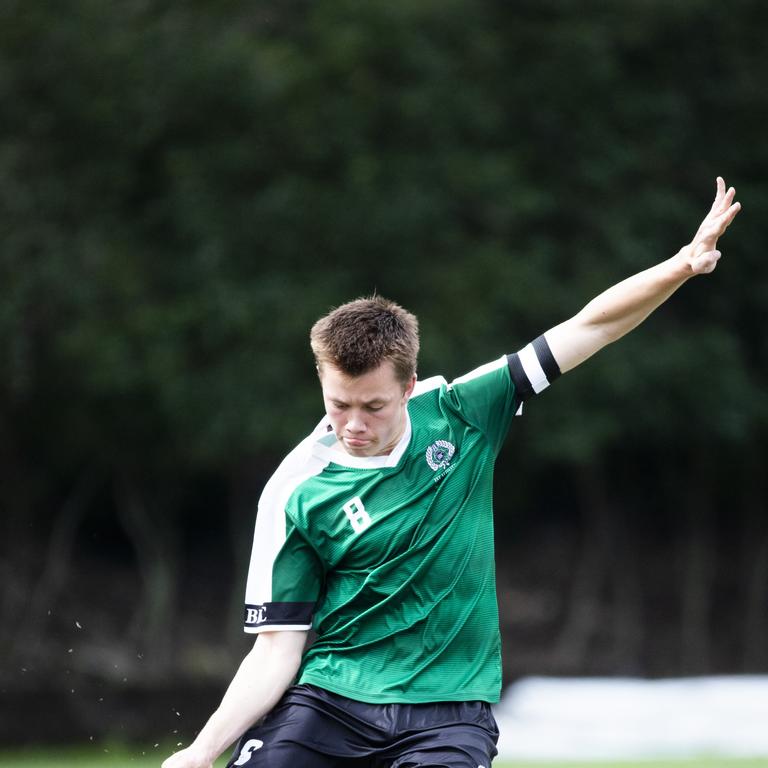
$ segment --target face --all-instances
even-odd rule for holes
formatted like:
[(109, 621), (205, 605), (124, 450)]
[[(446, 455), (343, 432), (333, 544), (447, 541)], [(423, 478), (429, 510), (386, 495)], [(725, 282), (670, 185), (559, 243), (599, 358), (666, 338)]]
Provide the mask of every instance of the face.
[(320, 377), (325, 408), (341, 447), (351, 455), (361, 457), (388, 455), (402, 436), (406, 425), (406, 406), (415, 385), (416, 375), (405, 387), (395, 376), (393, 365), (390, 361), (385, 361), (377, 368), (359, 376), (349, 376), (327, 364), (321, 366)]

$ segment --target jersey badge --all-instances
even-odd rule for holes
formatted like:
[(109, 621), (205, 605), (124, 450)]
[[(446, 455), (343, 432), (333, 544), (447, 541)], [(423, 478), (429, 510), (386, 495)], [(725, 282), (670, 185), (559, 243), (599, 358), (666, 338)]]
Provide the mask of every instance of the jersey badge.
[(455, 452), (455, 446), (450, 442), (443, 440), (437, 440), (427, 448), (425, 456), (428, 464), (433, 471), (447, 468), (450, 464)]

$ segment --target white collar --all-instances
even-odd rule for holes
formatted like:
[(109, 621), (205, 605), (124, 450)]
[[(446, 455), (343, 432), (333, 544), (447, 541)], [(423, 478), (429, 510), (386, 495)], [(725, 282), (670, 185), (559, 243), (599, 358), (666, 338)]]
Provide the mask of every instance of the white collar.
[(352, 468), (365, 469), (374, 469), (397, 466), (410, 441), (412, 433), (411, 421), (406, 408), (406, 423), (404, 431), (396, 446), (389, 454), (380, 456), (362, 457), (354, 456), (337, 447), (338, 440), (333, 431), (329, 431), (330, 423), (326, 417), (320, 424), (317, 429), (323, 433), (313, 447), (313, 454), (333, 463)]

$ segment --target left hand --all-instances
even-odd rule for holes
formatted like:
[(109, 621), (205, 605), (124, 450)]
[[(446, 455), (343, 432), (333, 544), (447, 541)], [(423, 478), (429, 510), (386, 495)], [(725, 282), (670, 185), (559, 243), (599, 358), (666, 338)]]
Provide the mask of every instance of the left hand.
[(723, 177), (717, 177), (716, 184), (716, 196), (710, 210), (700, 225), (691, 243), (680, 251), (678, 256), (684, 260), (693, 274), (706, 274), (713, 271), (721, 254), (716, 248), (718, 238), (722, 235), (741, 209), (741, 203), (734, 202), (735, 190), (732, 186), (726, 190), (725, 183)]

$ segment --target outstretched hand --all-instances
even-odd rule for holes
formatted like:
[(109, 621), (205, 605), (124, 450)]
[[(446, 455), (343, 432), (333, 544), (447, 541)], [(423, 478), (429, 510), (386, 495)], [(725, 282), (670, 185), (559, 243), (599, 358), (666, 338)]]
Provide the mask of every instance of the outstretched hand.
[(678, 255), (685, 260), (693, 274), (707, 274), (714, 270), (721, 254), (716, 248), (718, 239), (725, 231), (742, 207), (739, 202), (734, 202), (735, 190), (732, 186), (726, 190), (725, 180), (721, 177), (717, 177), (716, 184), (716, 195), (710, 210), (700, 225), (691, 243), (682, 249)]

